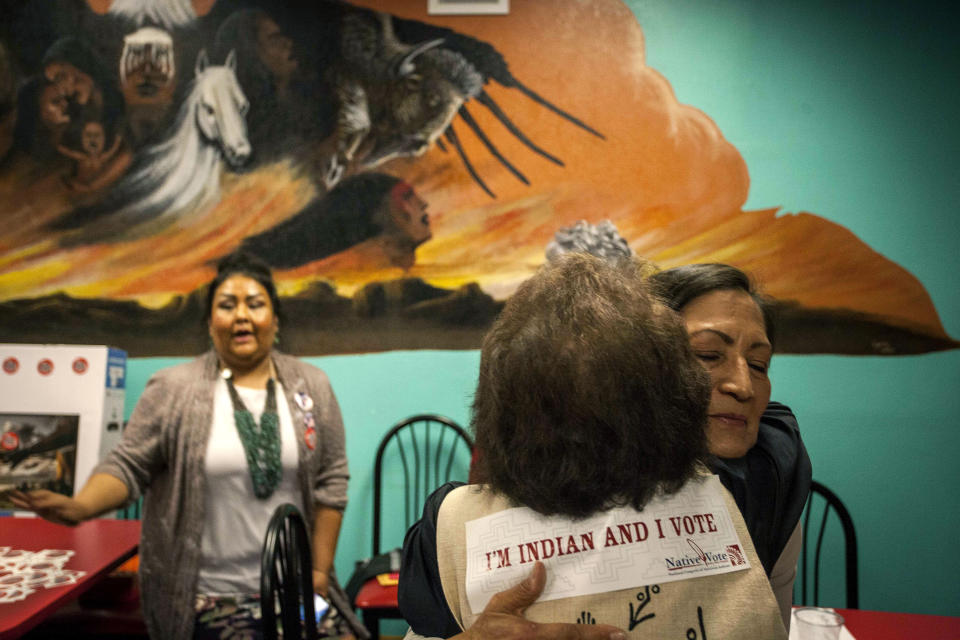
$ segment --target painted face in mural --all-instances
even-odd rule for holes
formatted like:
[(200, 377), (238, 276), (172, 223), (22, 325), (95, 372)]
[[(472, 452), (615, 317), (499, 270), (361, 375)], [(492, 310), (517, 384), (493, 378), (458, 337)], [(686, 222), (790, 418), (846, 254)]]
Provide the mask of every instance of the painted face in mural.
[(712, 390), (707, 431), (708, 445), (711, 453), (722, 458), (741, 458), (756, 443), (761, 415), (769, 402), (771, 385), (768, 374), (772, 348), (766, 334), (762, 313), (750, 295), (740, 290), (717, 290), (694, 299), (683, 308), (682, 312), (695, 354), (709, 371), (712, 381)]
[(284, 81), (290, 78), (297, 67), (297, 61), (293, 56), (293, 44), (291, 39), (286, 36), (274, 21), (266, 17), (262, 17), (258, 20), (256, 42), (258, 55), (264, 64), (278, 81)]
[(130, 104), (166, 104), (171, 101), (174, 88), (175, 64), (173, 41), (169, 33), (153, 27), (145, 27), (126, 36), (120, 62), (120, 77), (125, 99)]
[(59, 61), (50, 63), (44, 68), (44, 75), (51, 82), (57, 85), (63, 95), (69, 97), (79, 104), (86, 105), (95, 91), (93, 80), (90, 76), (71, 64), (66, 62)]
[(103, 151), (105, 143), (105, 135), (103, 127), (99, 122), (87, 122), (83, 128), (81, 142), (83, 150), (89, 155), (97, 155)]
[(59, 129), (71, 121), (67, 113), (68, 104), (67, 99), (56, 84), (47, 84), (40, 92), (38, 108), (39, 107), (41, 121), (46, 125), (48, 129), (54, 130)]
[(390, 195), (390, 217), (400, 234), (409, 239), (416, 245), (419, 245), (432, 237), (427, 209), (428, 205), (408, 184), (401, 182), (394, 186)]
[(252, 278), (238, 274), (226, 279), (214, 293), (209, 321), (209, 331), (215, 348), (222, 362), (229, 368), (241, 371), (254, 367), (266, 357), (273, 345), (278, 327), (278, 322), (268, 293), (262, 285)]

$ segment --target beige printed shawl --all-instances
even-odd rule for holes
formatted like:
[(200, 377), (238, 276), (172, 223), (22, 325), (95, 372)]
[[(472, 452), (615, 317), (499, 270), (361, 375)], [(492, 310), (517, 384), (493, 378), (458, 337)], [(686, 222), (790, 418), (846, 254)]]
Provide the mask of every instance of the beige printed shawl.
[[(708, 476), (705, 481), (714, 482), (721, 493), (752, 568), (745, 570), (605, 593), (535, 603), (524, 614), (528, 619), (539, 622), (593, 622), (613, 625), (625, 630), (630, 638), (650, 638), (704, 640), (781, 640), (787, 637), (775, 599), (742, 517), (732, 497), (715, 476)], [(447, 604), (457, 622), (464, 628), (471, 627), (481, 612), (471, 611), (466, 592), (466, 522), (514, 507), (504, 498), (474, 484), (455, 489), (444, 499), (439, 512), (437, 528), (437, 551), (439, 571)]]

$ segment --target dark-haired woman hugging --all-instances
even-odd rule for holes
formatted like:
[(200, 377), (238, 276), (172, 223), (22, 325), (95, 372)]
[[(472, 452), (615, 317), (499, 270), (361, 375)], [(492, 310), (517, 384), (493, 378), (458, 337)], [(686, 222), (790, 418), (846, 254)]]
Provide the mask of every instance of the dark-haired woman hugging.
[(241, 253), (225, 257), (208, 289), (205, 317), (214, 348), (196, 360), (159, 371), (149, 381), (118, 444), (74, 498), (40, 490), (11, 496), (17, 507), (29, 509), (54, 522), (74, 525), (144, 496), (140, 573), (143, 611), (151, 638), (261, 637), (259, 607), (260, 553), (268, 522), (276, 506), (292, 502), (303, 512), (312, 534), (314, 588), (325, 595), (346, 500), (348, 474), (340, 410), (326, 375), (320, 370), (274, 349), (279, 323), (279, 301), (270, 270), (260, 260)]
[[(650, 292), (644, 264), (626, 259), (612, 263), (584, 254), (570, 254), (547, 265), (517, 289), (484, 341), (472, 419), (484, 485), (443, 485), (429, 500), (422, 519), (406, 535), (400, 586), (400, 607), (412, 630), (408, 636), (475, 638), (499, 637), (572, 638), (604, 625), (605, 637), (637, 637), (784, 638), (786, 634), (772, 592), (734, 499), (702, 465), (709, 455), (704, 429), (709, 401), (709, 378), (692, 351), (681, 319)], [(531, 586), (545, 589), (536, 604), (490, 615), (488, 603), (498, 603), (497, 594), (529, 575)], [(544, 587), (542, 561), (550, 580)]]
[(768, 374), (775, 343), (774, 318), (769, 300), (760, 294), (747, 275), (731, 265), (712, 263), (684, 265), (652, 275), (651, 285), (668, 306), (683, 316), (694, 352), (711, 375), (711, 395), (707, 427), (708, 446), (712, 456), (708, 464), (736, 499), (779, 604), (785, 625), (789, 626), (793, 586), (801, 544), (800, 519), (811, 486), (811, 464), (792, 411), (784, 405), (770, 401), (771, 383)]

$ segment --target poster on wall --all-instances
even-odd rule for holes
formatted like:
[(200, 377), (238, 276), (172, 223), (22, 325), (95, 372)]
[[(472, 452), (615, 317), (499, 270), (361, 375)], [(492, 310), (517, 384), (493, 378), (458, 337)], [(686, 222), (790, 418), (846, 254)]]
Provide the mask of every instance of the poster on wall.
[(0, 413), (0, 510), (11, 510), (13, 506), (6, 497), (6, 492), (11, 489), (29, 490), (44, 489), (61, 493), (69, 496), (73, 495), (79, 421), (79, 415), (41, 414), (20, 414)]
[(849, 230), (814, 213), (743, 209), (751, 180), (743, 158), (707, 113), (677, 101), (669, 80), (646, 64), (642, 25), (620, 0), (511, 3), (508, 16), (429, 15), (426, 2), (283, 2), (224, 0), (51, 0), (0, 4), (0, 306), (0, 342), (116, 343), (132, 356), (193, 354), (208, 347), (202, 316), (203, 287), (219, 258), (241, 248), (271, 264), (279, 284), (285, 315), (281, 336), (284, 349), (304, 356), (417, 348), (474, 349), (511, 292), (543, 263), (548, 245), (622, 246), (664, 268), (696, 262), (728, 262), (753, 273), (778, 303), (780, 351), (798, 353), (905, 354), (956, 348), (922, 283), (904, 268), (875, 251)]

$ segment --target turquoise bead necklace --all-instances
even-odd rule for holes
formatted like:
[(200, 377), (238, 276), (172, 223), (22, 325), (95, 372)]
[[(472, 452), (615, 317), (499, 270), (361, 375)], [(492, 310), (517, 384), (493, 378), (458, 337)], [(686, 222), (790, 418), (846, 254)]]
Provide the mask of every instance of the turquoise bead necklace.
[(243, 446), (256, 497), (261, 500), (270, 497), (279, 484), (282, 474), (280, 448), (279, 420), (277, 409), (275, 382), (272, 377), (268, 379), (266, 387), (267, 391), (266, 403), (258, 425), (240, 397), (232, 381), (232, 372), (226, 368), (223, 372), (234, 409), (234, 421)]

